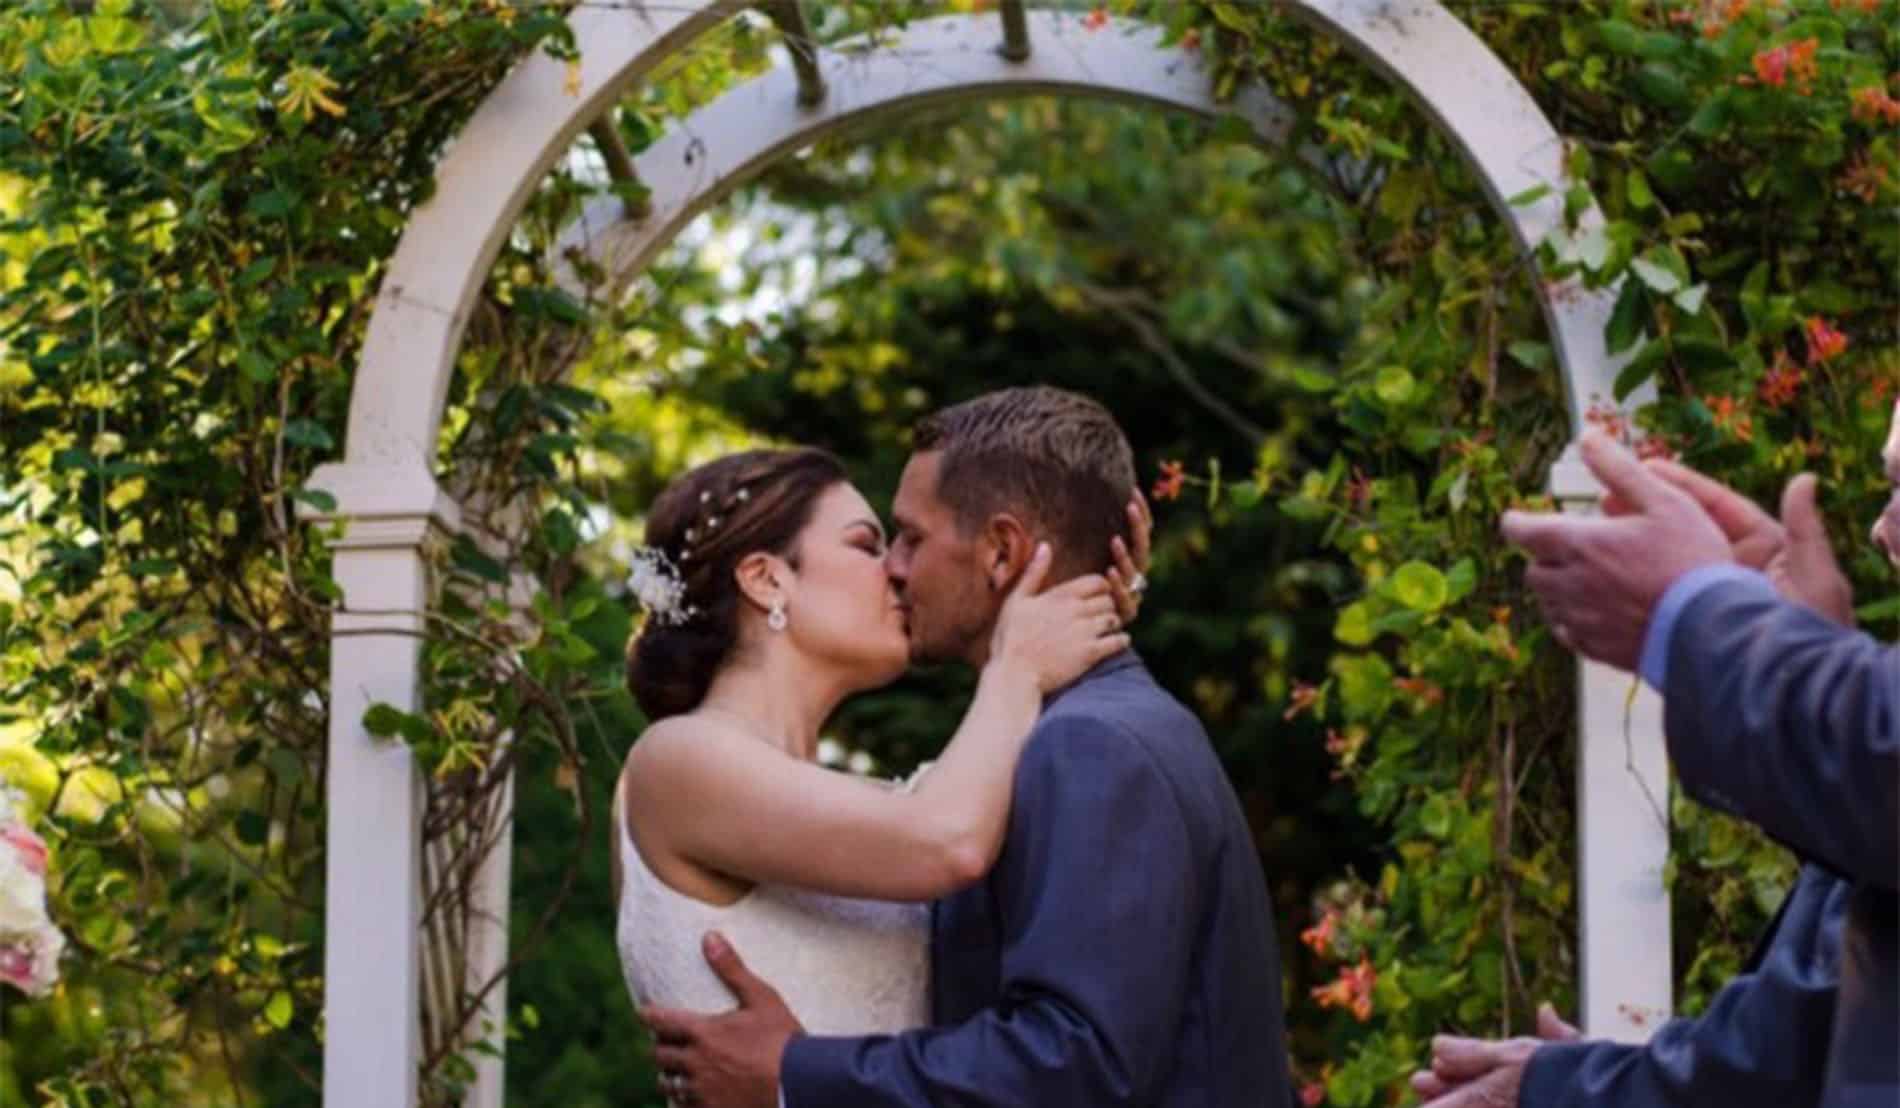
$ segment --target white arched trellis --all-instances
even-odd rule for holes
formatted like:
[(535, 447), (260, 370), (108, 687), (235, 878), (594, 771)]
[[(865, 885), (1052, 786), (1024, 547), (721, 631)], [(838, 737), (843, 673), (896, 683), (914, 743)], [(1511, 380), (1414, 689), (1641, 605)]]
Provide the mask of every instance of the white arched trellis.
[[(487, 98), (439, 164), (435, 195), (415, 212), (382, 283), (353, 390), (344, 461), (321, 467), (310, 483), (335, 497), (334, 575), (345, 598), (334, 618), (329, 742), (324, 1103), (329, 1108), (414, 1105), (419, 1046), (420, 789), (409, 751), (369, 735), (360, 721), (372, 702), (418, 707), (418, 634), (429, 593), (423, 545), (461, 527), (461, 509), (431, 476), (438, 427), (467, 316), (500, 248), (537, 184), (580, 134), (657, 65), (746, 6), (744, 0), (675, 0), (578, 9), (569, 19), (582, 53), (576, 90), (563, 63), (538, 54), (523, 61)], [(584, 252), (617, 284), (638, 272), (692, 217), (779, 157), (844, 128), (948, 100), (1037, 92), (1114, 97), (1210, 116), (1240, 114), (1266, 143), (1284, 145), (1293, 127), (1289, 111), (1259, 89), (1219, 103), (1195, 53), (1163, 46), (1156, 28), (1121, 20), (1093, 30), (1072, 14), (1023, 11), (1020, 0), (1003, 0), (1001, 15), (925, 19), (867, 52), (793, 49), (791, 61), (701, 108), (630, 166), (651, 189), (651, 208), (634, 219), (618, 200), (595, 202), (570, 232), (565, 247)], [(1659, 703), (1646, 691), (1632, 703), (1628, 676), (1579, 663), (1579, 865), (1583, 1025), (1590, 1034), (1638, 1039), (1670, 1008), (1669, 907), (1662, 881), (1668, 831), (1657, 810), (1667, 791)], [(1561, 140), (1510, 70), (1436, 0), (1291, 0), (1290, 5), (1414, 96), (1469, 160), (1498, 212), (1527, 253), (1561, 226), (1566, 182)], [(1576, 433), (1590, 404), (1610, 396), (1617, 365), (1603, 345), (1612, 294), (1539, 285)], [(505, 837), (484, 878), (495, 921), (472, 951), (470, 973), (485, 976), (504, 963), (508, 844)], [(1600, 491), (1571, 448), (1551, 473), (1551, 491), (1570, 511), (1594, 511)], [(500, 1104), (500, 1060), (484, 1059), (472, 1103)], [(795, 0), (773, 0), (777, 16), (797, 18)], [(495, 991), (487, 1009), (497, 1027), (504, 994)], [(1548, 194), (1532, 203), (1507, 203), (1541, 186)]]

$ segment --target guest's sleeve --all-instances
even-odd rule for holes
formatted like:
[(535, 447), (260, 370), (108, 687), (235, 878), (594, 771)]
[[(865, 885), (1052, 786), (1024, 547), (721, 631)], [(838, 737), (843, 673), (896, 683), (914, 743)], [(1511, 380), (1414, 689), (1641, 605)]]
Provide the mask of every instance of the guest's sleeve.
[(960, 1025), (868, 1038), (799, 1037), (788, 1044), (781, 1067), (788, 1108), (1048, 1108), (1055, 1105), (1117, 1106), (1147, 1104), (1169, 1069), (1185, 993), (1201, 880), (1180, 801), (1146, 748), (1103, 720), (1062, 719), (1046, 721), (1025, 752), (1017, 777), (1012, 829), (991, 884), (1002, 905), (1002, 1000)]
[(1724, 582), (1739, 581), (1772, 592), (1772, 585), (1759, 573), (1732, 563), (1719, 563), (1700, 567), (1682, 575), (1667, 589), (1650, 615), (1641, 651), (1638, 673), (1655, 691), (1662, 692), (1666, 690), (1669, 647), (1677, 621), (1688, 604), (1708, 589)]
[(1708, 587), (1684, 606), (1670, 635), (1664, 726), (1672, 763), (1686, 791), (1696, 799), (1756, 824), (1795, 851), (1851, 877), (1891, 890), (1900, 884), (1900, 652), (1777, 596), (1761, 582), (1727, 581)]
[(1819, 1103), (1836, 1000), (1841, 926), (1850, 891), (1847, 885), (1810, 866), (1803, 871), (1786, 912), (1758, 968), (1727, 983), (1700, 1017), (1668, 1021), (1643, 1045), (1596, 1040), (1543, 1044), (1530, 1057), (1519, 1092), (1517, 1108), (1693, 1108), (1753, 1105), (1798, 1105)]

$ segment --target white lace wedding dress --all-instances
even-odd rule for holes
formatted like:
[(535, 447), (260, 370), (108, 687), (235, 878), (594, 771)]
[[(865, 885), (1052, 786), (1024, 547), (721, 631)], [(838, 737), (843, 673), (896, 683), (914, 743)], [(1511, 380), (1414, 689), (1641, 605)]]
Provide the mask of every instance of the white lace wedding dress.
[(715, 906), (674, 891), (648, 869), (617, 810), (614, 819), (623, 872), (617, 924), (617, 944), (626, 980), (636, 1005), (653, 1004), (692, 1011), (721, 1012), (735, 1007), (734, 997), (707, 965), (701, 951), (702, 935), (715, 929), (726, 937), (750, 970), (775, 987), (808, 1032), (823, 1035), (858, 1035), (891, 1032), (923, 1026), (928, 1022), (928, 906), (852, 899), (781, 887), (758, 886), (731, 906)]

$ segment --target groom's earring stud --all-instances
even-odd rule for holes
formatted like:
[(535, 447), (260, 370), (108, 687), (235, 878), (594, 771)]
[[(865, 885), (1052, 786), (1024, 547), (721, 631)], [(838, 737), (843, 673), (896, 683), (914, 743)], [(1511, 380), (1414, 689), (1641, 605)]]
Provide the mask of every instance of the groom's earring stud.
[(785, 607), (785, 603), (782, 598), (774, 600), (769, 611), (767, 622), (770, 629), (776, 632), (783, 632), (788, 627), (788, 618)]

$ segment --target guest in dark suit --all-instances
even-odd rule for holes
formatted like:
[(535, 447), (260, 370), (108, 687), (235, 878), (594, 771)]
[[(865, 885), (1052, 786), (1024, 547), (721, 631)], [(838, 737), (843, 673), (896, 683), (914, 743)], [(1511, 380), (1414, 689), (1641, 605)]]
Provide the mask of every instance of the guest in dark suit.
[[(1791, 482), (1779, 523), (1730, 490), (1682, 467), (1645, 467), (1605, 437), (1593, 434), (1584, 441), (1585, 459), (1609, 491), (1607, 520), (1507, 515), (1504, 533), (1534, 556), (1527, 579), (1540, 596), (1557, 637), (1589, 656), (1639, 672), (1664, 695), (1667, 742), (1680, 779), (1691, 796), (1755, 822), (1808, 860), (1761, 951), (1700, 1018), (1666, 1024), (1649, 1043), (1436, 1040), (1433, 1069), (1415, 1076), (1413, 1085), (1438, 1108), (1597, 1105), (1818, 1104), (1832, 1108), (1890, 1108), (1900, 1101), (1900, 961), (1896, 953), (1896, 878), (1900, 876), (1900, 653), (1853, 631), (1848, 588), (1827, 547), (1810, 476)], [(1900, 548), (1899, 490), (1874, 534), (1890, 553)], [(1900, 412), (1886, 465), (1900, 491)]]
[[(729, 949), (715, 948), (708, 959), (740, 1000), (736, 1012), (716, 1017), (647, 1011), (662, 1068), (688, 1076), (696, 1104), (714, 1108), (840, 1108), (1287, 1108), (1291, 1103), (1278, 953), (1268, 896), (1247, 822), (1199, 720), (1158, 686), (1131, 651), (1103, 662), (1048, 703), (1016, 770), (1009, 828), (1000, 857), (984, 880), (933, 907), (932, 976), (934, 1026), (891, 1036), (831, 1038), (804, 1035), (769, 986), (748, 973)], [(941, 413), (921, 426), (892, 511), (899, 532), (885, 566), (908, 608), (914, 659), (981, 663), (1001, 597), (1040, 538), (1076, 552), (1089, 540), (1068, 530), (1096, 517), (1112, 525), (1128, 500), (1134, 474), (1126, 440), (1100, 405), (1053, 389), (993, 393)], [(1074, 481), (1076, 469), (1100, 473), (1101, 481)]]

